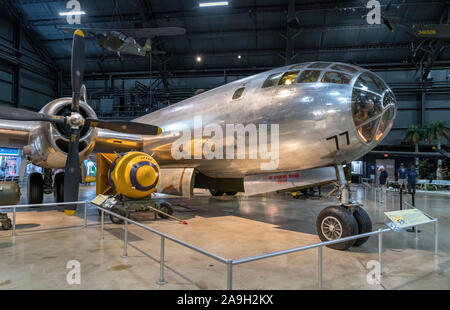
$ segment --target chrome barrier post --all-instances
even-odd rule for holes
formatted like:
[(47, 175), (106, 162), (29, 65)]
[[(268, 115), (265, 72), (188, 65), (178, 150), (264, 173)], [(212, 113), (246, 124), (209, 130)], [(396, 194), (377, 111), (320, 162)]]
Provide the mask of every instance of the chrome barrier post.
[(380, 278), (384, 277), (383, 276), (382, 261), (383, 242), (383, 234), (381, 229), (379, 229), (378, 232), (379, 232), (378, 237), (378, 248), (379, 264), (380, 268), (379, 272), (380, 274)]
[(321, 290), (322, 288), (323, 270), (323, 247), (321, 246), (319, 247), (318, 248), (318, 289)]
[(15, 237), (16, 235), (16, 208), (13, 208), (13, 227), (12, 236)]
[(438, 238), (439, 234), (438, 232), (439, 224), (438, 226), (438, 221), (436, 218), (435, 227), (435, 257), (438, 257), (439, 256), (438, 251)]
[(86, 230), (87, 226), (87, 203), (85, 200), (84, 207), (84, 227)]
[(167, 283), (164, 278), (164, 272), (165, 248), (165, 237), (163, 236), (161, 236), (161, 240), (160, 259), (160, 278), (157, 282), (158, 285), (163, 285), (167, 284)]
[(104, 240), (104, 212), (102, 208), (101, 213), (101, 239)]
[(232, 260), (228, 260), (227, 263), (227, 290), (232, 290), (232, 274), (233, 262)]
[(128, 256), (127, 252), (128, 236), (128, 221), (125, 220), (124, 223), (124, 245), (122, 258), (127, 258)]

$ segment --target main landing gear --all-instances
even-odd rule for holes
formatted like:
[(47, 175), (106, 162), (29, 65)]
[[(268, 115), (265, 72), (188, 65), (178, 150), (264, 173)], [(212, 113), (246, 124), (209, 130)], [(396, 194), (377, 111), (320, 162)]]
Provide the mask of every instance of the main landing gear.
[[(320, 239), (324, 242), (370, 232), (372, 231), (372, 223), (368, 214), (359, 204), (343, 204), (336, 206), (329, 206), (320, 212), (316, 222), (316, 228)], [(353, 246), (361, 246), (370, 238), (368, 237), (357, 239), (339, 243), (328, 246), (333, 249), (340, 250), (346, 250)]]
[(57, 173), (53, 179), (52, 174), (52, 169), (44, 169), (44, 174), (38, 173), (33, 173), (29, 175), (28, 180), (27, 194), (28, 200), (28, 204), (42, 204), (43, 200), (45, 194), (53, 194), (55, 198), (55, 202), (64, 202), (64, 172)]

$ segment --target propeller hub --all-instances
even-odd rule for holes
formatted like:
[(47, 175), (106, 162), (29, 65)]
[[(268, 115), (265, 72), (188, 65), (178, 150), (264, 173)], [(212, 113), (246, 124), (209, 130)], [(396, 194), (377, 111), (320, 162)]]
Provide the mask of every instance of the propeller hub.
[(72, 127), (78, 128), (84, 125), (84, 119), (81, 114), (76, 112), (72, 112), (71, 116), (69, 117), (68, 118), (68, 124)]

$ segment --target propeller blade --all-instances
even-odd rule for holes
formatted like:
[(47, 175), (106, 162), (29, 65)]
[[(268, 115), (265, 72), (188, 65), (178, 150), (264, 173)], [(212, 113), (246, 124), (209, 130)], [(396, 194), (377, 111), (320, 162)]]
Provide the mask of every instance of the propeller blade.
[(61, 116), (52, 116), (39, 113), (27, 110), (9, 107), (4, 106), (0, 106), (0, 119), (18, 121), (45, 121), (55, 123), (65, 123), (65, 117)]
[(389, 20), (385, 18), (383, 18), (383, 21), (386, 27), (389, 28), (390, 31), (393, 32), (394, 32), (394, 30)]
[(103, 121), (87, 118), (84, 124), (91, 127), (101, 128), (123, 133), (131, 134), (150, 135), (159, 135), (163, 130), (157, 126), (140, 123), (127, 121)]
[(80, 96), (84, 78), (84, 71), (85, 45), (85, 37), (84, 32), (78, 29), (74, 32), (72, 51), (71, 69), (72, 89), (73, 93), (72, 100), (72, 112), (79, 112), (79, 104)]
[[(71, 202), (78, 201), (80, 174), (79, 147), (80, 133), (80, 129), (71, 129), (71, 135), (68, 149), (68, 153), (66, 162), (64, 178), (64, 202)], [(65, 213), (70, 216), (72, 216), (75, 214), (77, 207), (77, 203), (72, 205), (65, 205)]]

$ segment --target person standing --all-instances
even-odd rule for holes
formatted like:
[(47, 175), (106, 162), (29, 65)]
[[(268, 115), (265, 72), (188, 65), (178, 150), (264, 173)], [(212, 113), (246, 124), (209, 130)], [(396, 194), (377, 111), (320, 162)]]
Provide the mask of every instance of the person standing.
[(418, 178), (418, 174), (414, 166), (411, 166), (410, 170), (409, 170), (407, 175), (408, 183), (408, 193), (411, 194), (415, 194), (416, 192), (416, 187)]
[(380, 166), (379, 171), (380, 171), (379, 182), (380, 186), (383, 187), (387, 187), (388, 179), (388, 174), (384, 167), (385, 166)]
[(405, 168), (403, 162), (402, 164), (401, 162), (400, 167), (397, 172), (398, 182), (398, 183), (402, 189), (406, 191), (407, 187), (407, 174), (408, 170)]
[(436, 179), (439, 180), (443, 180), (443, 174), (442, 176), (443, 172), (442, 165), (439, 165), (436, 172)]

